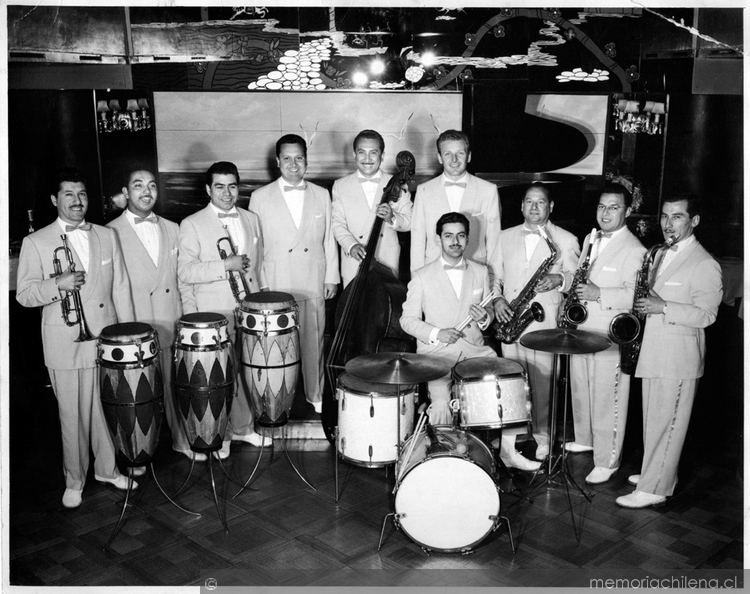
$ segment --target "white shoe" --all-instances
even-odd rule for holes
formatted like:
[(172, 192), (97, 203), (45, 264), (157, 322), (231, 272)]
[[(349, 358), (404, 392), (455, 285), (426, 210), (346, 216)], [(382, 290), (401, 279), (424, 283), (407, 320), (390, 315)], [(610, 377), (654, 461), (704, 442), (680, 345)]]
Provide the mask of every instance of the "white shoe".
[(142, 476), (146, 473), (147, 469), (148, 468), (144, 465), (145, 466), (136, 466), (132, 467), (132, 473), (134, 477), (137, 477)]
[(532, 461), (524, 457), (520, 452), (514, 450), (510, 452), (501, 451), (500, 458), (507, 468), (516, 468), (520, 470), (532, 472), (537, 470), (541, 467), (541, 463), (539, 462)]
[(71, 509), (79, 507), (81, 505), (82, 497), (82, 491), (75, 490), (66, 488), (62, 499), (62, 503), (65, 508)]
[(612, 468), (596, 467), (585, 477), (585, 482), (589, 484), (599, 484), (607, 482), (620, 468)]
[(273, 445), (273, 440), (270, 435), (264, 437), (257, 433), (255, 432), (245, 435), (233, 435), (232, 441), (241, 441), (252, 445), (258, 447), (264, 446), (269, 447)]
[(321, 414), (322, 414), (322, 403), (323, 402), (319, 401), (317, 402), (313, 402), (311, 403), (316, 413)]
[(593, 451), (593, 447), (580, 444), (573, 442), (567, 442), (564, 447), (566, 451), (574, 453)]
[(173, 447), (173, 451), (183, 455), (192, 460), (194, 458), (195, 462), (207, 462), (207, 455), (203, 453), (198, 452), (194, 452), (191, 450), (181, 450)]
[(640, 480), (641, 475), (639, 474), (633, 474), (635, 475), (630, 475), (627, 480), (628, 483), (634, 486), (637, 486)]
[(227, 459), (230, 455), (231, 441), (224, 441), (220, 450), (212, 452), (212, 456), (216, 459), (222, 460)]
[(549, 446), (543, 445), (537, 447), (535, 455), (536, 460), (541, 461), (545, 459), (549, 454), (550, 451)]
[(666, 496), (657, 495), (636, 490), (628, 495), (619, 497), (615, 500), (616, 504), (622, 507), (633, 509), (639, 509), (654, 506), (660, 506), (666, 502)]
[[(127, 490), (128, 486), (128, 478), (123, 475), (120, 475), (116, 478), (106, 478), (95, 475), (95, 479), (99, 482), (112, 484), (116, 488), (120, 490)], [(131, 490), (136, 490), (138, 487), (138, 483), (133, 479)]]

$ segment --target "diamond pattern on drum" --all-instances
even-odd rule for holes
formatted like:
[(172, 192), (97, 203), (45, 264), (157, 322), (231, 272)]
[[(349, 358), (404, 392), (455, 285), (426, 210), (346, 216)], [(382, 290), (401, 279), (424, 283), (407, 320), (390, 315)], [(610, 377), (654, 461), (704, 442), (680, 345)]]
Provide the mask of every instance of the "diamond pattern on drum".
[[(107, 374), (101, 378), (100, 387), (100, 396), (103, 402), (115, 402), (114, 389), (111, 382), (111, 376)], [(107, 406), (103, 404), (103, 413), (109, 429), (113, 436), (117, 431), (117, 417), (115, 407)]]

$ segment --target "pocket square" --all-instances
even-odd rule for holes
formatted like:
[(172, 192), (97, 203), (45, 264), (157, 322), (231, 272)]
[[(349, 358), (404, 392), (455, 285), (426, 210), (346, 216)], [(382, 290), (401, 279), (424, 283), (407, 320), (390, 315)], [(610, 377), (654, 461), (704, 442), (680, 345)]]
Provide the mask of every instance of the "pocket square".
[(603, 271), (616, 272), (617, 270), (616, 268), (605, 266), (603, 266), (602, 269)]
[(254, 237), (253, 240), (253, 244), (257, 244), (258, 240), (258, 237)]
[(319, 214), (315, 215), (315, 218), (319, 218), (323, 217), (323, 214)]
[(476, 217), (484, 216), (484, 213), (482, 212), (477, 212), (475, 213), (471, 213), (471, 216)]
[(112, 259), (110, 258), (111, 259), (103, 260), (101, 263), (102, 266), (107, 265), (112, 263)]
[(473, 290), (473, 293), (474, 295), (481, 294), (485, 291), (481, 288), (479, 289)]
[(667, 286), (682, 286), (682, 283), (673, 281), (665, 281), (664, 285)]

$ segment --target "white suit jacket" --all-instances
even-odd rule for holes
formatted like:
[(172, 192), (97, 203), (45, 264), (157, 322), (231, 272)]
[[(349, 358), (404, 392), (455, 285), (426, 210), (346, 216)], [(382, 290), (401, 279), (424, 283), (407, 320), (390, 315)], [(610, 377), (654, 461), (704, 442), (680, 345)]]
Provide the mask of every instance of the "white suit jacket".
[[(501, 213), (497, 187), (493, 184), (467, 173), (467, 186), (464, 191), (459, 211), (468, 218), (470, 224), (469, 241), (463, 257), (488, 266), (493, 286), (495, 278), (502, 267), (503, 255), (500, 247)], [(411, 254), (410, 267), (412, 272), (440, 257), (441, 251), (439, 239), (436, 233), (436, 222), (444, 214), (450, 211), (442, 175), (418, 186), (413, 209), (411, 233)]]
[[(381, 171), (372, 207), (369, 207), (357, 172), (334, 181), (332, 192), (332, 226), (334, 237), (342, 249), (341, 272), (345, 286), (356, 276), (360, 262), (348, 256), (353, 245), (359, 243), (366, 246), (376, 217), (376, 211), (382, 197), (383, 191), (392, 176)], [(402, 194), (397, 202), (391, 204), (394, 217), (393, 227), (383, 221), (375, 254), (376, 259), (393, 270), (394, 274), (398, 273), (400, 249), (397, 233), (407, 231), (411, 228), (412, 204), (409, 194)]]
[(328, 191), (308, 181), (304, 197), (302, 216), (299, 230), (295, 225), (278, 184), (275, 181), (256, 190), (251, 196), (249, 210), (258, 217), (264, 238), (264, 265), (269, 287), (272, 291), (280, 291), (292, 294), (296, 301), (324, 297), (324, 284), (338, 284), (340, 278), (339, 271), (338, 248), (332, 232), (331, 217), (331, 202)]
[(635, 376), (643, 378), (694, 379), (703, 376), (705, 349), (705, 328), (714, 322), (722, 299), (722, 282), (720, 265), (696, 240), (678, 254), (656, 280), (653, 290), (667, 302), (666, 313), (647, 315), (642, 345)]

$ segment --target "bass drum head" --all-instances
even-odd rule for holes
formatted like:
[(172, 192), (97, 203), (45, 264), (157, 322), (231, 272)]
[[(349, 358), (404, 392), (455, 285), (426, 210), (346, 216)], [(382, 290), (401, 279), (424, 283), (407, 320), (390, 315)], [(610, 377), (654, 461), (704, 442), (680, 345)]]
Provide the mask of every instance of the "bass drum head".
[(406, 534), (417, 543), (429, 549), (452, 552), (470, 548), (485, 538), (493, 528), (500, 511), (500, 499), (494, 481), (480, 466), (464, 458), (452, 456), (438, 456), (424, 460), (408, 472), (399, 486), (395, 496), (395, 510), (397, 521)]

